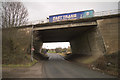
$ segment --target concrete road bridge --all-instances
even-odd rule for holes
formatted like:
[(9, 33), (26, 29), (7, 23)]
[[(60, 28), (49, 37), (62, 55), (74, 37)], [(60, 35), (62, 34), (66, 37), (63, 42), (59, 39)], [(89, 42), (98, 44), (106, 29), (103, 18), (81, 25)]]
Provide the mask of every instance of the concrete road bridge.
[[(26, 25), (19, 28), (20, 30), (24, 30), (26, 32), (33, 32), (33, 45), (35, 49), (35, 53), (40, 53), (40, 48), (42, 48), (42, 44), (44, 43), (53, 42), (70, 42), (71, 47), (72, 51), (72, 53), (78, 55), (76, 54), (83, 55), (102, 55), (108, 53), (108, 54), (116, 52), (119, 50), (118, 47), (118, 25), (120, 24), (118, 18), (119, 20), (120, 15), (119, 14), (115, 14), (113, 15), (99, 16), (88, 18), (79, 19), (75, 20), (61, 21), (57, 22), (37, 24), (31, 25)], [(31, 36), (31, 33), (30, 34)]]

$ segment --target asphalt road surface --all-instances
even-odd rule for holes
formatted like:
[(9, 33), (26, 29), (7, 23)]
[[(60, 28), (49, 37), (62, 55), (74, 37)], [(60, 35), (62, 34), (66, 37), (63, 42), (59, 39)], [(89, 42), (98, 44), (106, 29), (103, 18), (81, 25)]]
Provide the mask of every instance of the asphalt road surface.
[(100, 72), (91, 70), (83, 66), (75, 64), (76, 63), (69, 62), (64, 59), (65, 58), (59, 55), (60, 54), (52, 53), (47, 53), (47, 54), (49, 58), (49, 60), (47, 61), (39, 62), (34, 65), (30, 67), (25, 67), (21, 68), (23, 67), (17, 68), (5, 68), (5, 66), (2, 70), (2, 77), (5, 78), (59, 78), (57, 79), (62, 78), (113, 78), (115, 77), (105, 74), (104, 74)]
[(71, 62), (69, 62), (65, 60), (64, 59), (63, 57), (57, 54), (53, 53), (47, 53), (48, 57), (49, 57), (49, 61), (44, 62), (43, 66), (44, 64), (44, 77), (47, 78), (114, 78), (114, 77), (100, 72), (91, 70), (85, 67), (75, 64)]

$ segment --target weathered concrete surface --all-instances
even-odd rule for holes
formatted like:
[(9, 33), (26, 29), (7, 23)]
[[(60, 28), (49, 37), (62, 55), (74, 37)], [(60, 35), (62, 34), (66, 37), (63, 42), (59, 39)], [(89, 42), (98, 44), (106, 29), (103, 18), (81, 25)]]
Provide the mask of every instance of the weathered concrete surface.
[(96, 22), (98, 23), (98, 27), (102, 36), (104, 43), (106, 51), (106, 53), (110, 54), (118, 51), (119, 50), (120, 50), (119, 48), (118, 50), (118, 27), (120, 26), (118, 26), (120, 23), (119, 21), (118, 23), (119, 20), (117, 19), (120, 19), (120, 18), (113, 18), (109, 19), (105, 19), (99, 20)]
[(71, 38), (72, 38), (78, 35), (79, 34), (80, 34), (86, 30), (92, 27), (94, 27), (98, 24), (95, 22), (88, 22), (90, 23), (86, 22), (87, 23), (83, 22), (85, 23), (73, 23), (60, 25), (56, 25), (49, 27), (51, 26), (41, 27), (40, 27), (33, 29), (39, 33), (39, 35), (37, 36), (41, 38), (43, 42), (69, 42)]
[(82, 27), (68, 28), (55, 29), (47, 30), (40, 30), (39, 32), (39, 36), (41, 36), (42, 41), (45, 42), (68, 42), (74, 37), (78, 36), (78, 35), (83, 33), (81, 32), (85, 32), (84, 31), (93, 27), (96, 27), (94, 26), (91, 26), (87, 27)]
[(98, 20), (97, 23), (98, 23), (97, 27), (90, 29), (89, 29), (86, 31), (81, 34), (83, 35), (76, 36), (78, 37), (71, 39), (73, 40), (70, 40), (72, 51), (73, 54), (87, 55), (88, 56), (83, 56), (83, 59), (82, 57), (77, 59), (79, 60), (77, 61), (85, 63), (89, 62), (88, 63), (96, 60), (99, 56), (107, 53), (110, 54), (115, 52), (119, 52), (117, 51), (120, 50), (119, 48), (118, 50), (118, 23), (119, 25), (118, 20), (118, 18), (108, 18), (110, 19), (106, 19)]
[(33, 44), (35, 51), (34, 52), (36, 53), (40, 53), (40, 49), (42, 48), (43, 42), (41, 39), (41, 36), (39, 36), (38, 31), (34, 31), (33, 34)]
[[(105, 51), (104, 48), (103, 42), (101, 37), (98, 31), (97, 27), (93, 27), (95, 28), (89, 29), (88, 30), (84, 32), (80, 35), (75, 38), (73, 38), (70, 42), (71, 47), (72, 51), (72, 53), (78, 55), (78, 56), (83, 55), (84, 56), (83, 61), (84, 62), (91, 62), (95, 60), (101, 55), (103, 55)], [(92, 61), (87, 61), (87, 60), (91, 60)], [(81, 58), (80, 58), (81, 60), (83, 59)], [(86, 61), (84, 61), (85, 58)]]
[(98, 42), (96, 41), (100, 40), (100, 37), (97, 31), (97, 27), (94, 28), (90, 29), (88, 29), (88, 30), (84, 32), (80, 35), (75, 38), (74, 38), (70, 41), (71, 45), (72, 51), (74, 54), (83, 54), (92, 55), (94, 51), (95, 52), (99, 51), (99, 49)]
[(34, 58), (38, 60), (38, 61), (42, 60), (46, 60), (48, 58), (46, 57), (45, 56), (41, 54), (41, 50), (42, 48), (43, 42), (40, 35), (39, 36), (38, 31), (34, 31), (33, 34), (33, 45), (34, 49), (33, 54)]
[(79, 27), (83, 26), (81, 27), (86, 26), (90, 26), (97, 25), (96, 21), (90, 21), (92, 22), (88, 22), (74, 23), (67, 24), (57, 25), (50, 26), (42, 27), (35, 27), (34, 30), (43, 30), (54, 29), (67, 28), (78, 27), (79, 25)]

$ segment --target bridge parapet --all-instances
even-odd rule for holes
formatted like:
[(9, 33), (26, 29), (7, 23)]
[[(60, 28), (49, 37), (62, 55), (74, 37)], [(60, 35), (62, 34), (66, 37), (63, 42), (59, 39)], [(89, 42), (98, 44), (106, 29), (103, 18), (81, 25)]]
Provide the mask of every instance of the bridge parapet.
[(89, 22), (77, 23), (66, 24), (60, 25), (56, 25), (43, 27), (35, 27), (34, 30), (42, 30), (53, 29), (66, 28), (79, 27), (92, 26), (96, 26), (97, 24), (97, 22), (95, 21), (93, 22)]

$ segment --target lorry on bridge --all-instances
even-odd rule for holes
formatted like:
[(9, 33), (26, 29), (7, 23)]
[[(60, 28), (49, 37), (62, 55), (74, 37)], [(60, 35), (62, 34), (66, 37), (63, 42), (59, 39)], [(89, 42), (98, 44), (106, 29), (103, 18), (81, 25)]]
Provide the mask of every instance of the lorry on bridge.
[(84, 18), (87, 18), (95, 16), (94, 15), (94, 10), (87, 10), (83, 11), (75, 12), (70, 13), (66, 13), (62, 14), (54, 15), (49, 16), (49, 22), (55, 22), (60, 21), (73, 20)]

